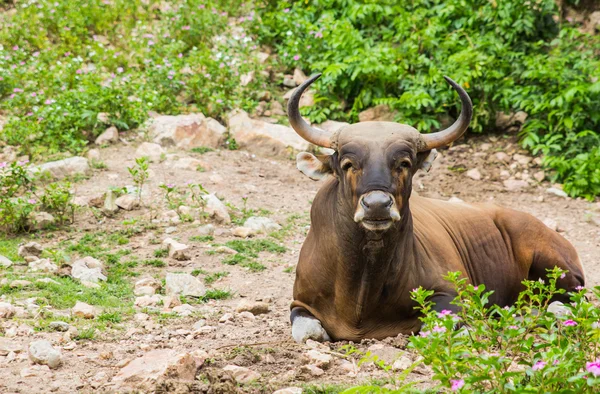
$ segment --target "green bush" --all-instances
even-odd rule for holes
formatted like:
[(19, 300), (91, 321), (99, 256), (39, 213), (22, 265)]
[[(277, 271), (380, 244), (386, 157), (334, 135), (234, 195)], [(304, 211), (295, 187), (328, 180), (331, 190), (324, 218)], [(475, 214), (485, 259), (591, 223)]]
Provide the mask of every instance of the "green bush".
[[(600, 310), (596, 305), (600, 296), (600, 287), (594, 288), (591, 294), (583, 288), (571, 294), (571, 303), (564, 305), (563, 313), (552, 313), (547, 310), (553, 296), (564, 293), (564, 289), (557, 289), (556, 282), (565, 273), (557, 268), (550, 272), (546, 281), (524, 281), (524, 290), (513, 306), (501, 307), (488, 304), (491, 293), (483, 285), (475, 286), (467, 283), (458, 272), (449, 274), (447, 279), (453, 283), (459, 296), (452, 303), (460, 307), (460, 312), (455, 314), (448, 310), (435, 312), (429, 299), (433, 292), (418, 288), (412, 294), (422, 315), (423, 326), (420, 333), (410, 338), (409, 348), (417, 353), (421, 361), (432, 369), (434, 378), (438, 385), (432, 392), (438, 392), (445, 387), (453, 391), (491, 393), (596, 393), (600, 384), (600, 352), (597, 345), (600, 338)], [(360, 387), (348, 392), (362, 392)]]
[(575, 27), (561, 21), (555, 0), (522, 1), (454, 0), (377, 1), (369, 0), (310, 0), (299, 2), (267, 2), (259, 9), (260, 23), (247, 22), (261, 42), (275, 47), (281, 64), (289, 70), (299, 67), (308, 72), (323, 72), (323, 76), (316, 84), (316, 105), (303, 111), (313, 121), (332, 119), (356, 121), (359, 112), (375, 104), (386, 104), (397, 111), (397, 120), (413, 125), (424, 133), (438, 128), (445, 113), (456, 117), (460, 105), (454, 93), (443, 81), (442, 75), (451, 76), (467, 89), (473, 100), (475, 108), (471, 131), (480, 132), (493, 129), (497, 111), (512, 112), (523, 110), (529, 115), (521, 134), (523, 145), (535, 154), (543, 153), (545, 165), (554, 170), (554, 180), (563, 182), (569, 195), (590, 198), (600, 194), (600, 111), (597, 104), (600, 100), (600, 37), (580, 33)]

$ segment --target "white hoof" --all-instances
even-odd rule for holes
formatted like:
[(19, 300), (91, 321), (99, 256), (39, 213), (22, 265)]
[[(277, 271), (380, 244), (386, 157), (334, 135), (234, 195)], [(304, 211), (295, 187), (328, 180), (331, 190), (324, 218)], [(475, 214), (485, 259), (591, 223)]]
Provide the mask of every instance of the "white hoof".
[(331, 341), (331, 339), (318, 320), (314, 318), (310, 318), (302, 316), (298, 316), (294, 321), (292, 325), (292, 336), (297, 343), (305, 343), (309, 339), (311, 339), (320, 342), (324, 342)]

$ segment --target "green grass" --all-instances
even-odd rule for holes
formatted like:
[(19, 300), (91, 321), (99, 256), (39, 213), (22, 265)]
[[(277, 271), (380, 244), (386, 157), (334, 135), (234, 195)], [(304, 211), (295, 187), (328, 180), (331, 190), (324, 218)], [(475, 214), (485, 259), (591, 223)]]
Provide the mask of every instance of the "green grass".
[(72, 339), (79, 340), (92, 340), (95, 338), (96, 334), (96, 329), (92, 327), (88, 328), (87, 328), (79, 330), (78, 335), (77, 335)]
[(263, 252), (279, 253), (280, 254), (285, 252), (286, 248), (270, 240), (266, 239), (257, 239), (253, 240), (234, 240), (226, 242), (225, 246), (226, 246), (236, 251), (241, 254), (244, 254), (251, 257), (258, 257), (258, 253)]
[(122, 316), (120, 312), (105, 312), (101, 314), (97, 317), (98, 321), (102, 322), (119, 323), (123, 321)]
[(210, 235), (205, 235), (207, 236), (193, 236), (189, 238), (191, 241), (206, 242), (214, 241), (214, 237)]
[(199, 299), (203, 302), (205, 302), (209, 300), (222, 300), (231, 298), (232, 294), (229, 290), (215, 289), (208, 289), (205, 295)]
[(191, 149), (192, 152), (200, 154), (206, 154), (204, 153), (215, 151), (212, 148), (204, 146), (199, 146), (201, 147), (196, 147)]
[(154, 251), (154, 257), (159, 258), (163, 258), (168, 256), (168, 249), (164, 248), (159, 248)]
[(225, 271), (220, 271), (222, 272), (218, 272), (210, 274), (209, 274), (204, 278), (204, 282), (209, 285), (216, 281), (217, 280), (223, 277), (225, 277), (229, 275), (229, 272)]
[(18, 254), (18, 247), (19, 243), (24, 242), (24, 240), (20, 238), (7, 238), (1, 239), (0, 237), (0, 255), (2, 255), (14, 262), (23, 260)]
[(194, 269), (191, 273), (192, 276), (198, 276), (200, 274), (207, 275), (208, 273), (208, 272), (202, 269)]
[(149, 259), (143, 261), (143, 265), (157, 267), (165, 267), (166, 265), (166, 264), (163, 260), (159, 259)]
[(291, 267), (285, 268), (283, 271), (283, 272), (288, 273), (292, 273), (294, 272), (294, 268), (293, 266)]

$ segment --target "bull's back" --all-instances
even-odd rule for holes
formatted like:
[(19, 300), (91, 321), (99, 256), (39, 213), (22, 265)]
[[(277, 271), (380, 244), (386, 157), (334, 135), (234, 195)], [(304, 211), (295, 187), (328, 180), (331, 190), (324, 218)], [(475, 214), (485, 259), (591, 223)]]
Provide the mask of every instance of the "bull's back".
[[(532, 260), (516, 255), (509, 229), (501, 223), (503, 216), (507, 214), (507, 209), (491, 204), (469, 204), (461, 202), (450, 202), (415, 196), (410, 201), (414, 225), (414, 233), (422, 254), (427, 257), (422, 260), (425, 270), (436, 273), (431, 278), (433, 287), (439, 286), (440, 278), (450, 271), (462, 271), (473, 284), (485, 284), (486, 288), (495, 292), (490, 301), (503, 305), (513, 303), (521, 288), (522, 279), (526, 279)], [(515, 215), (530, 216), (516, 211)]]

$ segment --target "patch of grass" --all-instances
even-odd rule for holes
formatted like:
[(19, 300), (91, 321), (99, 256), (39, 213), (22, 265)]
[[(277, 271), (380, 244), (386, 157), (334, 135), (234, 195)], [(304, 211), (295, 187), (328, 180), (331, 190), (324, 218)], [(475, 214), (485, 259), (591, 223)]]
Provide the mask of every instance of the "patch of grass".
[(100, 160), (93, 159), (89, 161), (91, 168), (100, 170), (107, 169), (107, 166), (105, 162)]
[(5, 239), (0, 238), (0, 255), (4, 256), (14, 262), (23, 260), (18, 254), (18, 244), (24, 241), (20, 238), (3, 238)]
[(462, 166), (451, 166), (447, 169), (453, 172), (460, 173), (462, 173), (467, 171), (467, 168)]
[(191, 273), (192, 276), (198, 276), (200, 274), (207, 275), (208, 273), (208, 272), (202, 269), (194, 269)]
[(335, 394), (340, 393), (349, 388), (351, 386), (345, 386), (334, 384), (328, 384), (318, 385), (308, 384), (308, 385), (302, 385), (303, 393), (310, 394)]
[(231, 298), (232, 294), (229, 290), (215, 289), (208, 289), (205, 295), (199, 298), (202, 302), (206, 302), (209, 300), (220, 300), (227, 299)]
[(285, 268), (283, 271), (283, 272), (288, 273), (292, 273), (294, 272), (294, 268), (292, 265), (291, 267)]
[(204, 153), (215, 151), (212, 148), (204, 146), (199, 146), (201, 147), (196, 147), (191, 149), (192, 152), (200, 154), (206, 154)]
[(288, 217), (285, 225), (279, 230), (269, 233), (269, 236), (278, 240), (282, 241), (293, 233), (296, 228), (306, 226), (310, 224), (310, 219), (308, 218), (308, 214), (293, 214)]
[(99, 322), (103, 322), (118, 323), (122, 322), (122, 317), (121, 313), (114, 311), (116, 312), (105, 312), (99, 315), (97, 319)]
[(79, 330), (78, 334), (73, 338), (76, 340), (92, 340), (95, 338), (96, 332), (95, 328), (91, 327), (85, 329)]
[(156, 267), (162, 267), (166, 266), (166, 264), (163, 260), (159, 259), (148, 259), (143, 262), (143, 265), (151, 266)]
[(229, 272), (225, 271), (220, 271), (222, 272), (218, 272), (207, 275), (204, 279), (204, 282), (207, 284), (211, 284), (217, 280), (223, 277), (225, 277), (229, 275)]
[(284, 253), (287, 249), (283, 246), (279, 245), (271, 240), (265, 239), (257, 239), (253, 240), (236, 240), (228, 241), (225, 245), (230, 248), (236, 251), (240, 254), (243, 254), (252, 257), (258, 257), (258, 253), (265, 251), (265, 252), (278, 253)]
[(164, 248), (159, 248), (154, 251), (154, 257), (161, 258), (167, 257), (168, 255), (168, 249)]
[(210, 235), (205, 235), (207, 236), (193, 236), (189, 238), (191, 241), (206, 242), (214, 241), (214, 237)]
[(249, 269), (250, 271), (255, 272), (259, 272), (263, 271), (267, 269), (267, 267), (262, 264), (255, 261), (254, 259), (243, 264), (241, 264), (241, 266)]

